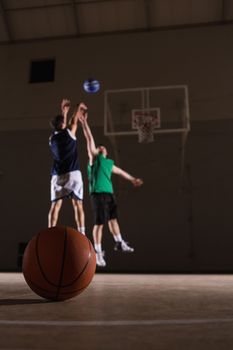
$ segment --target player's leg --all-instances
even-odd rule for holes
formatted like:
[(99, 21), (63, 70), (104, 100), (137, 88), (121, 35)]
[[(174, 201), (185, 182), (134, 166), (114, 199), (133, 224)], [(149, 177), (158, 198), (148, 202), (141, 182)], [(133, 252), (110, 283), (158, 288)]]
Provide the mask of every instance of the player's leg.
[(134, 248), (130, 247), (128, 243), (122, 239), (122, 237), (117, 219), (110, 219), (108, 222), (109, 229), (112, 234), (115, 241), (116, 242), (114, 248), (115, 251), (132, 252), (134, 252)]
[(93, 233), (93, 238), (94, 246), (96, 253), (96, 262), (98, 266), (102, 266), (102, 267), (106, 266), (106, 263), (104, 259), (104, 253), (102, 249), (102, 242), (103, 228), (103, 224), (101, 225), (94, 225), (92, 235)]
[(120, 229), (117, 218), (113, 218), (115, 219), (110, 219), (108, 222), (108, 226), (110, 231), (114, 237), (115, 241), (121, 241), (122, 239), (120, 231)]
[(115, 199), (113, 195), (109, 195), (108, 208), (108, 224), (110, 232), (111, 232), (116, 243), (114, 249), (114, 250), (118, 251), (129, 252), (133, 252), (135, 248), (130, 247), (127, 242), (123, 241), (117, 217), (118, 216), (117, 211), (117, 205)]
[(77, 170), (78, 171), (70, 172), (69, 177), (69, 183), (65, 184), (67, 188), (69, 185), (69, 189), (72, 191), (71, 196), (75, 219), (78, 231), (82, 233), (83, 234), (85, 234), (85, 217), (83, 205), (83, 183), (81, 171)]
[(59, 214), (62, 204), (62, 199), (59, 199), (59, 200), (52, 202), (51, 205), (48, 216), (48, 227), (51, 227), (56, 226), (58, 219)]
[(85, 234), (85, 216), (83, 206), (83, 201), (73, 198), (72, 199), (72, 203), (74, 211), (75, 223), (76, 221), (77, 229), (83, 234)]
[(93, 239), (94, 245), (96, 249), (96, 251), (100, 251), (102, 247), (101, 248), (102, 242), (103, 226), (104, 225), (94, 225), (92, 235), (93, 233)]
[(96, 257), (97, 265), (102, 267), (106, 266), (106, 263), (104, 259), (104, 253), (102, 249), (102, 244), (103, 226), (106, 220), (105, 220), (104, 199), (104, 194), (99, 193), (97, 194), (92, 194), (91, 197), (91, 202), (94, 214), (94, 225), (92, 235), (93, 233), (93, 240), (94, 246), (96, 253)]

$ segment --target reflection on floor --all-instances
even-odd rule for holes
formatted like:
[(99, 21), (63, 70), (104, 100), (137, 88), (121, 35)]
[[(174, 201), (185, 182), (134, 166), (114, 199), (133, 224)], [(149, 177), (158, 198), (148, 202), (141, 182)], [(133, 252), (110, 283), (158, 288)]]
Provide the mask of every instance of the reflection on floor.
[(117, 274), (96, 274), (90, 286), (81, 294), (77, 297), (63, 302), (50, 302), (42, 299), (31, 291), (25, 282), (22, 273), (0, 273), (0, 350), (51, 349), (98, 349), (102, 350), (155, 349), (216, 350), (229, 350), (233, 348), (233, 276), (229, 275), (139, 275)]

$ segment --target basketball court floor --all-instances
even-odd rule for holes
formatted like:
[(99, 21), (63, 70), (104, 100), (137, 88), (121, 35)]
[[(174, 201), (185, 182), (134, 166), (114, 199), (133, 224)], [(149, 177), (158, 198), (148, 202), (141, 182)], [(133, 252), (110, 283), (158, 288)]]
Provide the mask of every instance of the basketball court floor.
[(50, 302), (42, 299), (32, 292), (26, 284), (21, 273), (0, 273), (0, 350), (49, 349), (109, 349), (170, 349), (200, 350), (204, 349), (229, 350), (233, 348), (233, 275), (165, 275), (107, 274), (97, 273), (89, 287), (81, 294), (75, 298), (62, 302)]

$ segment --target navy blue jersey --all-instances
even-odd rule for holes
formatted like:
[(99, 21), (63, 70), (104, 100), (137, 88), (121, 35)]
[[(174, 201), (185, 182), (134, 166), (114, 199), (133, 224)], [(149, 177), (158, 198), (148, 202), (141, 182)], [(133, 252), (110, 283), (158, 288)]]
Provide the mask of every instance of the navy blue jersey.
[(60, 131), (56, 131), (51, 135), (50, 140), (50, 146), (54, 160), (52, 169), (51, 174), (54, 175), (60, 175), (76, 170), (80, 170), (79, 166), (78, 157), (77, 142), (76, 138), (72, 135), (70, 129), (66, 128)]

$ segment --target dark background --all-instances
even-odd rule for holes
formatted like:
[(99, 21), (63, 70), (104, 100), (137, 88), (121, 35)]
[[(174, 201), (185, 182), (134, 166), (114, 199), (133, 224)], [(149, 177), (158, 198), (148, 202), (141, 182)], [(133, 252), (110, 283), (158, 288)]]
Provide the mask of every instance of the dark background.
[[(0, 266), (1, 271), (12, 271), (18, 269), (19, 244), (27, 241), (42, 228), (46, 227), (49, 207), (49, 190), (51, 159), (48, 144), (50, 118), (59, 112), (60, 101), (64, 97), (70, 98), (73, 104), (83, 100), (89, 106), (89, 121), (97, 141), (108, 144), (110, 156), (118, 158), (118, 165), (131, 173), (144, 179), (143, 187), (136, 189), (122, 179), (113, 178), (119, 207), (119, 220), (123, 237), (136, 249), (133, 255), (120, 255), (113, 251), (114, 242), (106, 227), (103, 239), (103, 248), (106, 252), (107, 267), (104, 271), (140, 272), (233, 272), (232, 199), (233, 95), (232, 91), (233, 65), (233, 24), (219, 25), (145, 32), (116, 34), (91, 37), (6, 44), (0, 46), (0, 90), (1, 102), (0, 125), (0, 204), (1, 209)], [(191, 128), (185, 149), (185, 172), (181, 182), (181, 135), (158, 135), (153, 144), (139, 145), (136, 136), (117, 137), (113, 147), (113, 140), (103, 136), (104, 91), (110, 89), (171, 85), (185, 84), (189, 87)], [(30, 74), (31, 62), (42, 59), (55, 59), (55, 70), (54, 81), (30, 84)], [(78, 136), (80, 160), (85, 184), (85, 201), (87, 235), (91, 239), (92, 217), (87, 189), (86, 171), (87, 157), (84, 139), (81, 131)], [(91, 75), (101, 82), (101, 91), (94, 95), (88, 95), (83, 91), (82, 82)], [(73, 214), (71, 204), (67, 201), (62, 208), (59, 224), (74, 226)]]

